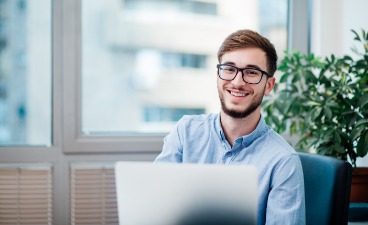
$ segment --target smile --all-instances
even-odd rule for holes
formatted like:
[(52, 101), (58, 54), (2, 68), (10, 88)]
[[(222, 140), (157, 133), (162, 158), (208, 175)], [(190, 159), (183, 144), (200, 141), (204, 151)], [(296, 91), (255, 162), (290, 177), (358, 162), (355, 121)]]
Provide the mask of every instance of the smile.
[(240, 92), (229, 91), (230, 94), (236, 97), (244, 97), (248, 95), (248, 93)]

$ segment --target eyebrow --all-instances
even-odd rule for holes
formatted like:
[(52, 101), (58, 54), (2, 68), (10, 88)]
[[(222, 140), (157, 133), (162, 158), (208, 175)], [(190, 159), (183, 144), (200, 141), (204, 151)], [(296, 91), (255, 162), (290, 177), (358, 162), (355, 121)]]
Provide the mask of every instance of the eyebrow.
[[(251, 64), (249, 64), (244, 68), (255, 68), (261, 70), (262, 70), (259, 66)], [(226, 61), (221, 64), (224, 64), (234, 66), (235, 66), (237, 65), (233, 62), (229, 61)]]

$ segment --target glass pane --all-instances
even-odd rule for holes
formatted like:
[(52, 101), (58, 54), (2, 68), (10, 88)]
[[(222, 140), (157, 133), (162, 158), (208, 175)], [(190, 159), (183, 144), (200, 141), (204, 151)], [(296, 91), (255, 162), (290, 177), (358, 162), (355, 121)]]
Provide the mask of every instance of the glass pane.
[(275, 45), (280, 55), (287, 45), (287, 0), (183, 0), (82, 0), (82, 129), (83, 134), (123, 133), (153, 133), (169, 131), (184, 114), (217, 113), (220, 108), (216, 86), (216, 78), (217, 50), (226, 36), (239, 29), (253, 29), (268, 37)]
[(19, 145), (34, 145), (47, 146), (51, 145), (51, 0), (1, 0), (0, 3), (0, 146)]

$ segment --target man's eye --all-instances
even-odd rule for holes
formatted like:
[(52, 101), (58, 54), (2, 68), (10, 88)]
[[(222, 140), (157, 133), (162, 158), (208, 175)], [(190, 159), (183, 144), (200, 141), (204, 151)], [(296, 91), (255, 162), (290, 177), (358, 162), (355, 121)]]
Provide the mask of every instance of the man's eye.
[(223, 69), (227, 72), (234, 72), (235, 70), (235, 68), (229, 67), (224, 67)]
[(249, 75), (257, 75), (260, 73), (258, 71), (254, 70), (245, 70), (245, 73)]

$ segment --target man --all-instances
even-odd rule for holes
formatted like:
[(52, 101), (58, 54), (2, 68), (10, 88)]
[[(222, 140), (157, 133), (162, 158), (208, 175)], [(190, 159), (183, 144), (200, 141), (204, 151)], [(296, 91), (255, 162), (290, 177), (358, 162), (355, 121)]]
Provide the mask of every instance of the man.
[(155, 162), (203, 163), (226, 164), (236, 164), (255, 165), (259, 170), (258, 211), (257, 224), (298, 225), (305, 225), (305, 207), (303, 174), (300, 160), (296, 152), (285, 140), (266, 124), (261, 114), (261, 104), (263, 97), (269, 95), (275, 84), (274, 74), (277, 68), (277, 55), (274, 47), (268, 40), (257, 33), (249, 30), (240, 30), (226, 37), (218, 52), (217, 79), (217, 86), (222, 108), (219, 114), (184, 116), (178, 123), (174, 130), (165, 137), (162, 153), (156, 158)]

